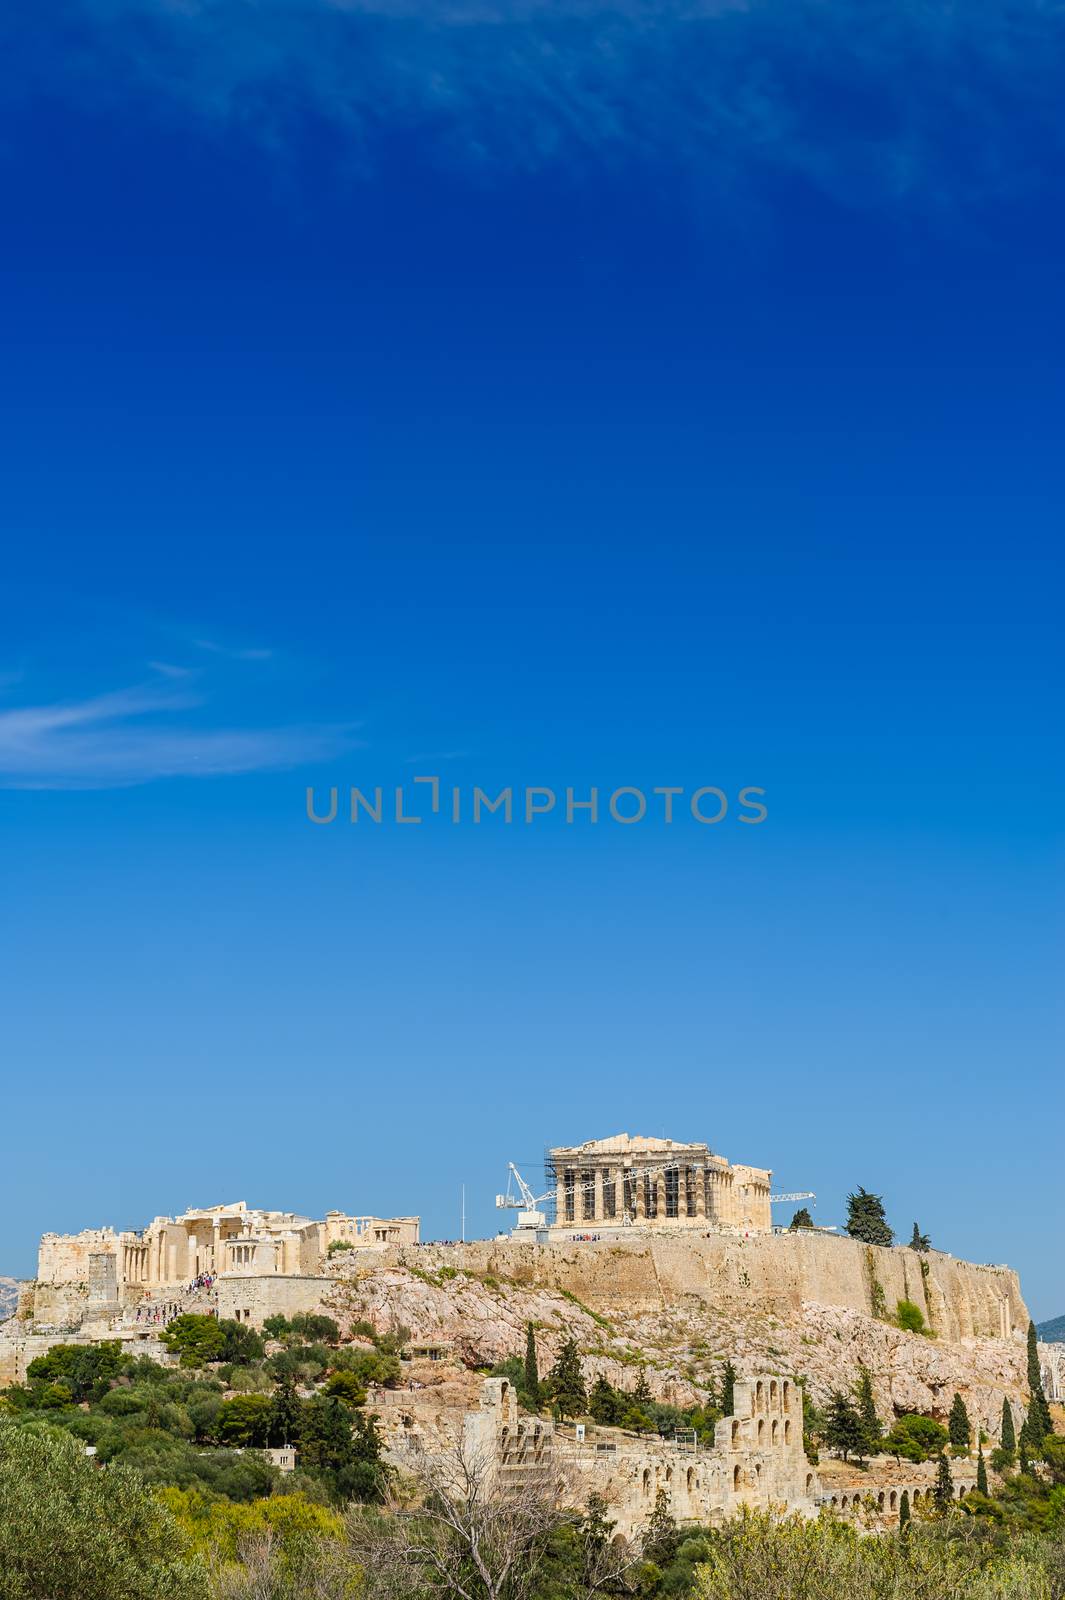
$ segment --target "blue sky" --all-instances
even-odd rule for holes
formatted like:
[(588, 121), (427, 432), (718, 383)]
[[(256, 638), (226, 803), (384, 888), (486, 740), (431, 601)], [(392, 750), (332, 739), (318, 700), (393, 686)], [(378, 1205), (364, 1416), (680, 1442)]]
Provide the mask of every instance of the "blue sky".
[[(0, 23), (8, 69), (0, 127), (4, 203), (0, 647), (4, 1112), (0, 1272), (31, 1273), (36, 1235), (235, 1198), (308, 1210), (421, 1211), (427, 1234), (455, 1234), (463, 1182), (471, 1232), (491, 1233), (509, 1158), (534, 1175), (546, 1145), (627, 1130), (701, 1139), (818, 1196), (818, 1220), (838, 1222), (855, 1184), (882, 1192), (900, 1233), (919, 1223), (955, 1254), (1015, 1263), (1037, 1316), (1061, 1313), (1061, 558), (1061, 17), (1039, 5), (629, 5), (175, 4), (80, 0)], [(429, 771), (459, 787), (673, 785), (766, 788), (763, 826), (588, 822), (311, 826), (303, 813), (307, 784), (390, 788)]]

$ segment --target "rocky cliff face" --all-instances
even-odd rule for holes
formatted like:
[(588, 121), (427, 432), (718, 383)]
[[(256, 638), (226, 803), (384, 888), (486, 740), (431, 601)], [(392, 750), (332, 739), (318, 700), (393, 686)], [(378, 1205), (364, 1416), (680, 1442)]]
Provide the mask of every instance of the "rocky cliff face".
[[(1024, 1335), (1029, 1320), (1014, 1272), (901, 1250), (872, 1249), (848, 1240), (812, 1236), (689, 1239), (659, 1238), (540, 1248), (497, 1242), (400, 1250), (361, 1264), (355, 1259), (336, 1261), (325, 1305), (344, 1321), (364, 1317), (380, 1328), (406, 1326), (417, 1340), (448, 1340), (468, 1366), (489, 1365), (524, 1350), (526, 1323), (536, 1326), (542, 1368), (547, 1369), (564, 1337), (577, 1338), (590, 1376), (603, 1373), (621, 1387), (633, 1387), (637, 1366), (645, 1366), (651, 1387), (660, 1398), (681, 1404), (702, 1398), (727, 1357), (742, 1373), (774, 1370), (804, 1378), (816, 1400), (855, 1381), (863, 1365), (872, 1373), (881, 1415), (915, 1409), (945, 1418), (956, 1390), (963, 1394), (972, 1417), (997, 1435), (1003, 1395), (1019, 1403), (1026, 1393)], [(929, 1335), (902, 1332), (891, 1319), (903, 1298), (920, 1307)], [(1016, 1332), (1000, 1338), (1006, 1315)]]

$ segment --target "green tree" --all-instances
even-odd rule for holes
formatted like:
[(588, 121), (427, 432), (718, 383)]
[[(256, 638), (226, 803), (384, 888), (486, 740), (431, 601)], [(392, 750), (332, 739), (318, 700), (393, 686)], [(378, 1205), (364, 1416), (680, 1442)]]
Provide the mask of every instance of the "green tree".
[(789, 1230), (812, 1229), (814, 1225), (810, 1210), (804, 1206), (796, 1210), (789, 1225)]
[(1021, 1450), (1029, 1460), (1041, 1458), (1044, 1434), (1043, 1429), (1043, 1418), (1038, 1396), (1033, 1395), (1030, 1401), (1028, 1411), (1022, 1427), (1019, 1441)]
[(224, 1337), (220, 1360), (238, 1365), (247, 1365), (262, 1358), (265, 1352), (264, 1342), (260, 1335), (249, 1327), (232, 1319), (222, 1319), (218, 1325)]
[(268, 1429), (268, 1442), (271, 1446), (278, 1447), (297, 1443), (300, 1436), (300, 1422), (303, 1406), (291, 1377), (285, 1377), (277, 1384), (272, 1397)]
[[(1030, 1426), (1030, 1439), (1033, 1446), (1038, 1446), (1046, 1434), (1053, 1431), (1053, 1424), (1043, 1388), (1038, 1347), (1038, 1336), (1034, 1323), (1030, 1321), (1027, 1338), (1027, 1374), (1032, 1403), (1036, 1410), (1035, 1428)], [(1029, 1421), (1031, 1425), (1031, 1405), (1029, 1411)]]
[(882, 1450), (901, 1459), (919, 1462), (932, 1459), (942, 1452), (948, 1441), (947, 1430), (934, 1418), (913, 1414), (907, 1414), (898, 1418), (883, 1441)]
[(959, 1392), (955, 1392), (948, 1420), (949, 1441), (955, 1451), (968, 1453), (971, 1441), (971, 1426), (966, 1406)]
[(168, 1350), (180, 1357), (181, 1365), (187, 1367), (201, 1367), (210, 1362), (222, 1360), (226, 1342), (226, 1332), (215, 1317), (203, 1314), (185, 1313), (172, 1320), (160, 1333), (161, 1341)]
[(42, 1356), (37, 1357), (28, 1364), (27, 1375), (31, 1386), (42, 1392), (52, 1385), (65, 1392), (75, 1404), (102, 1396), (110, 1386), (110, 1381), (120, 1373), (123, 1359), (120, 1341), (114, 1340), (92, 1345), (54, 1345)]
[(911, 1512), (908, 1492), (905, 1488), (901, 1494), (899, 1506), (899, 1527), (900, 1533), (904, 1533), (907, 1525), (911, 1519)]
[(589, 1413), (595, 1421), (603, 1425), (619, 1425), (624, 1413), (623, 1399), (605, 1377), (600, 1375), (593, 1386), (589, 1399)]
[(268, 1441), (272, 1402), (268, 1395), (248, 1394), (225, 1400), (219, 1408), (215, 1424), (218, 1439), (222, 1444), (240, 1447), (265, 1447)]
[(736, 1370), (731, 1360), (726, 1360), (722, 1373), (721, 1386), (720, 1406), (723, 1416), (733, 1416), (735, 1408), (735, 1384), (737, 1375)]
[(872, 1245), (891, 1246), (895, 1235), (887, 1222), (882, 1198), (859, 1187), (856, 1192), (847, 1196), (848, 1214), (846, 1230), (850, 1236)]
[(642, 1543), (642, 1552), (645, 1560), (653, 1562), (660, 1568), (668, 1566), (676, 1553), (679, 1541), (677, 1524), (669, 1509), (669, 1498), (664, 1487), (660, 1487), (657, 1492), (654, 1505), (643, 1534)]
[(572, 1337), (564, 1342), (547, 1380), (549, 1392), (560, 1417), (564, 1418), (580, 1415), (587, 1409), (588, 1399), (577, 1343)]
[(850, 1397), (837, 1389), (830, 1397), (826, 1411), (822, 1432), (825, 1444), (840, 1455), (845, 1462), (851, 1454), (861, 1460), (867, 1452), (865, 1434), (860, 1414)]
[(173, 1518), (134, 1474), (120, 1467), (97, 1467), (85, 1454), (81, 1442), (49, 1429), (19, 1428), (0, 1422), (0, 1592), (6, 1600), (171, 1600), (207, 1600), (206, 1575)]
[(363, 1405), (366, 1399), (366, 1391), (354, 1372), (342, 1370), (332, 1373), (324, 1387), (324, 1393), (329, 1396), (338, 1398), (345, 1404), (357, 1407)]
[(948, 1460), (944, 1453), (940, 1452), (937, 1461), (937, 1476), (933, 1494), (936, 1507), (941, 1515), (950, 1509), (953, 1502), (953, 1481)]
[(931, 1241), (929, 1235), (922, 1233), (919, 1228), (918, 1224), (915, 1220), (913, 1227), (913, 1231), (909, 1247), (916, 1252), (927, 1253), (931, 1248)]
[(527, 1325), (526, 1347), (524, 1362), (524, 1390), (527, 1403), (534, 1409), (538, 1407), (540, 1399), (540, 1386), (534, 1324), (530, 1321)]
[(985, 1462), (982, 1448), (978, 1447), (977, 1474), (976, 1485), (977, 1491), (986, 1496), (988, 1493), (988, 1482)]
[(1010, 1402), (1008, 1398), (1004, 1398), (1003, 1402), (1000, 1441), (1001, 1448), (1008, 1456), (1012, 1460), (1016, 1454), (1017, 1442), (1015, 1426)]
[(865, 1450), (868, 1454), (875, 1454), (883, 1437), (883, 1429), (876, 1410), (871, 1378), (868, 1370), (863, 1367), (856, 1390), (857, 1408), (861, 1421)]
[(646, 1369), (641, 1367), (638, 1375), (636, 1384), (632, 1392), (632, 1398), (635, 1404), (645, 1409), (653, 1403), (653, 1396), (647, 1376)]
[(305, 1404), (301, 1418), (300, 1449), (300, 1468), (322, 1478), (334, 1500), (342, 1503), (350, 1499), (371, 1500), (379, 1496), (381, 1485), (380, 1455), (381, 1447), (374, 1417), (363, 1412), (351, 1410), (334, 1397), (316, 1395)]

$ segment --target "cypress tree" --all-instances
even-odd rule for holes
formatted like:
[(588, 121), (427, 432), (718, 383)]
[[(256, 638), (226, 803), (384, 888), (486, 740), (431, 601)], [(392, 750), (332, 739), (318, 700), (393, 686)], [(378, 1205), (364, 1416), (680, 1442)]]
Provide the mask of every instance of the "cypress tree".
[(1027, 1372), (1029, 1388), (1033, 1394), (1042, 1389), (1041, 1375), (1037, 1345), (1038, 1337), (1034, 1322), (1030, 1321), (1027, 1336)]
[(814, 1225), (812, 1217), (808, 1208), (802, 1207), (794, 1212), (788, 1230), (812, 1229)]
[(887, 1222), (882, 1197), (871, 1193), (859, 1186), (858, 1190), (847, 1197), (848, 1208), (847, 1233), (852, 1237), (872, 1245), (891, 1246), (895, 1235)]
[(942, 1450), (938, 1456), (936, 1484), (934, 1490), (934, 1498), (937, 1509), (942, 1515), (950, 1509), (953, 1499), (953, 1482), (948, 1461)]
[(563, 1343), (548, 1379), (551, 1395), (560, 1417), (577, 1416), (586, 1409), (588, 1400), (578, 1348), (575, 1340), (569, 1339)]
[(900, 1533), (904, 1533), (911, 1518), (910, 1503), (908, 1492), (905, 1488), (902, 1492), (899, 1505), (899, 1527)]
[(828, 1447), (838, 1452), (845, 1462), (852, 1453), (860, 1460), (867, 1452), (866, 1439), (861, 1417), (857, 1408), (846, 1394), (836, 1390), (829, 1399), (822, 1436)]
[(883, 1431), (876, 1409), (870, 1374), (863, 1367), (856, 1391), (857, 1405), (861, 1421), (866, 1453), (874, 1454), (882, 1439)]
[(636, 1385), (633, 1391), (633, 1399), (638, 1406), (643, 1407), (653, 1402), (653, 1396), (646, 1373), (645, 1369), (641, 1367)]
[(734, 1392), (736, 1377), (736, 1371), (731, 1360), (727, 1360), (723, 1370), (721, 1386), (721, 1397), (720, 1404), (723, 1415), (727, 1417), (733, 1415), (735, 1406), (735, 1397)]
[(982, 1448), (978, 1449), (977, 1474), (976, 1487), (978, 1492), (986, 1496), (988, 1493), (988, 1484), (985, 1461), (983, 1455)]
[(1026, 1419), (1022, 1429), (1022, 1439), (1027, 1435), (1028, 1455), (1038, 1458), (1041, 1454), (1043, 1441), (1045, 1434), (1043, 1415), (1038, 1395), (1032, 1395)]
[(524, 1364), (524, 1382), (529, 1402), (534, 1406), (539, 1405), (540, 1389), (534, 1326), (531, 1320), (527, 1325), (527, 1337)]
[(917, 1222), (915, 1221), (913, 1227), (913, 1231), (910, 1244), (910, 1248), (916, 1251), (924, 1253), (931, 1249), (931, 1242), (929, 1236), (921, 1233)]
[(1011, 1458), (1015, 1455), (1017, 1446), (1016, 1431), (1010, 1403), (1008, 1398), (1004, 1398), (1003, 1403), (1001, 1431), (1001, 1448), (1008, 1453)]
[(957, 1451), (968, 1453), (971, 1440), (971, 1429), (968, 1413), (960, 1393), (955, 1392), (949, 1417), (948, 1428), (950, 1444)]
[(589, 1399), (589, 1411), (595, 1421), (604, 1425), (616, 1425), (620, 1423), (623, 1412), (621, 1397), (605, 1377), (600, 1375), (593, 1386)]
[(1048, 1405), (1043, 1388), (1038, 1349), (1038, 1336), (1034, 1323), (1030, 1321), (1027, 1338), (1027, 1373), (1032, 1402), (1037, 1406), (1037, 1428), (1029, 1431), (1033, 1446), (1039, 1446), (1046, 1434), (1052, 1431), (1052, 1422)]
[(271, 1446), (279, 1447), (297, 1443), (300, 1437), (300, 1421), (303, 1405), (296, 1391), (294, 1379), (286, 1373), (276, 1385), (268, 1416), (268, 1439)]
[(653, 1562), (660, 1567), (668, 1566), (675, 1555), (680, 1541), (676, 1522), (669, 1509), (669, 1500), (665, 1489), (661, 1486), (657, 1492), (655, 1503), (644, 1532), (642, 1553), (645, 1559)]

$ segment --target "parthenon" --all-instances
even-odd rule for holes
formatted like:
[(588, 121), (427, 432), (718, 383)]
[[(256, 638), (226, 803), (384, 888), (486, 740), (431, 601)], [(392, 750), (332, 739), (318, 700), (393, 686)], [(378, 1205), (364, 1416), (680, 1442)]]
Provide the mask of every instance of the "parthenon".
[(574, 1146), (552, 1148), (547, 1161), (556, 1181), (556, 1215), (551, 1237), (560, 1238), (583, 1226), (667, 1229), (723, 1229), (758, 1233), (771, 1229), (770, 1170), (730, 1162), (711, 1151), (706, 1143), (688, 1143), (624, 1133)]

